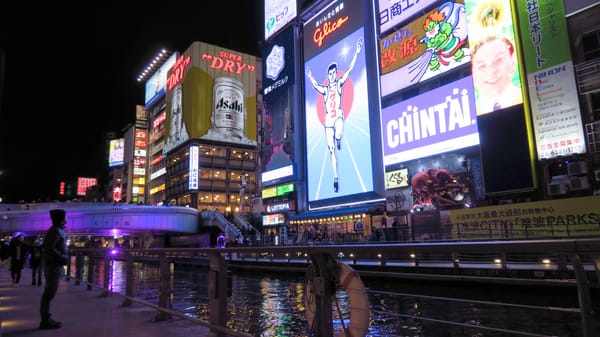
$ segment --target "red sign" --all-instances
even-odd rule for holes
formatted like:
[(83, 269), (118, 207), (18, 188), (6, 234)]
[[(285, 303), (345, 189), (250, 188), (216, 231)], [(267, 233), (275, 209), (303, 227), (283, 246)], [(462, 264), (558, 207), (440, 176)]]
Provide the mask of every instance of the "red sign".
[(138, 148), (146, 148), (147, 146), (147, 141), (145, 140), (135, 140), (135, 147)]
[(323, 45), (323, 40), (328, 36), (333, 33), (348, 21), (349, 17), (347, 15), (346, 17), (340, 18), (333, 22), (325, 22), (322, 28), (317, 28), (313, 35), (313, 40), (319, 47)]
[(138, 139), (146, 139), (147, 135), (147, 131), (138, 129), (136, 129), (135, 134), (135, 138)]
[(184, 72), (186, 67), (191, 63), (191, 57), (187, 56), (181, 55), (177, 60), (171, 69), (171, 73), (169, 75), (167, 79), (167, 89), (170, 90), (178, 83), (183, 79)]
[(209, 61), (209, 67), (215, 69), (221, 70), (240, 75), (244, 70), (251, 72), (255, 71), (255, 65), (246, 64), (242, 62), (242, 56), (238, 55), (228, 52), (221, 51), (218, 56), (215, 55), (203, 54), (201, 59)]
[(113, 189), (113, 201), (118, 202), (120, 201), (122, 197), (121, 188), (122, 187), (116, 186)]

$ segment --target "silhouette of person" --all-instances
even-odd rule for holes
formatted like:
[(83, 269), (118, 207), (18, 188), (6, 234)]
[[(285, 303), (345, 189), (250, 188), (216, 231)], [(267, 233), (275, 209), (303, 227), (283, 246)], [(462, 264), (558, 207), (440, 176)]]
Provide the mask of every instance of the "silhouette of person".
[(12, 239), (10, 243), (10, 247), (11, 265), (10, 269), (13, 287), (18, 287), (21, 278), (22, 270), (26, 261), (26, 257), (28, 252), (28, 248), (24, 241), (24, 233), (18, 232), (14, 234)]
[(64, 271), (63, 267), (69, 262), (69, 254), (65, 231), (65, 226), (67, 222), (65, 210), (59, 209), (51, 209), (50, 213), (52, 225), (45, 234), (43, 246), (44, 252), (43, 258), (44, 260), (45, 286), (44, 291), (41, 298), (40, 309), (41, 320), (40, 325), (40, 329), (55, 329), (61, 327), (61, 323), (51, 318), (50, 309), (50, 303), (54, 298), (57, 292), (60, 278)]
[(342, 105), (342, 88), (348, 79), (357, 61), (357, 57), (361, 50), (363, 41), (362, 38), (357, 41), (355, 52), (346, 71), (338, 78), (338, 69), (337, 62), (332, 62), (328, 67), (326, 84), (319, 84), (313, 76), (310, 68), (306, 67), (306, 74), (314, 89), (323, 96), (325, 108), (325, 119), (324, 126), (327, 145), (330, 154), (331, 162), (334, 178), (333, 189), (337, 194), (339, 187), (336, 149), (341, 151), (341, 140), (343, 135), (344, 119), (344, 113)]
[(499, 36), (490, 36), (477, 43), (473, 49), (472, 56), (473, 81), (478, 94), (477, 101), (477, 115), (485, 114), (497, 110), (519, 104), (523, 102), (521, 87), (513, 83), (513, 78), (517, 69), (517, 61), (513, 44), (507, 38)]
[(36, 285), (41, 286), (42, 284), (42, 275), (43, 263), (42, 261), (43, 247), (42, 245), (43, 241), (41, 237), (38, 237), (33, 243), (30, 250), (30, 267), (32, 270), (32, 285)]

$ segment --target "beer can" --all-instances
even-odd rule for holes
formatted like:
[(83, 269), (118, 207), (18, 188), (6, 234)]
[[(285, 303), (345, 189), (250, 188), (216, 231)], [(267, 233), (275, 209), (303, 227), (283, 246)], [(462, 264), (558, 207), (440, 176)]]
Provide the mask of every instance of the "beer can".
[(243, 139), (245, 135), (245, 122), (246, 116), (243, 83), (235, 79), (227, 77), (220, 77), (215, 79), (213, 94), (213, 112), (212, 116), (213, 130), (225, 136), (235, 136)]

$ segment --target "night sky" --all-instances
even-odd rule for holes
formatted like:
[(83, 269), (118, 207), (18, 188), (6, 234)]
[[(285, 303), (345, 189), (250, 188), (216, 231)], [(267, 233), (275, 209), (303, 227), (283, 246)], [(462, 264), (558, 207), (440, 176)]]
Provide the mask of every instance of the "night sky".
[(134, 121), (136, 104), (144, 105), (144, 85), (135, 81), (137, 76), (161, 48), (183, 52), (195, 40), (259, 56), (263, 17), (262, 0), (223, 0), (218, 1), (195, 1), (192, 6), (183, 1), (162, 2), (161, 7), (152, 7), (147, 1), (135, 11), (118, 6), (81, 10), (72, 7), (58, 8), (56, 4), (26, 5), (33, 8), (19, 8), (0, 11), (0, 50), (3, 62), (0, 81), (0, 196), (5, 203), (57, 200), (60, 181), (75, 181), (78, 176), (103, 178), (107, 168), (104, 139), (107, 131), (121, 132), (128, 124)]

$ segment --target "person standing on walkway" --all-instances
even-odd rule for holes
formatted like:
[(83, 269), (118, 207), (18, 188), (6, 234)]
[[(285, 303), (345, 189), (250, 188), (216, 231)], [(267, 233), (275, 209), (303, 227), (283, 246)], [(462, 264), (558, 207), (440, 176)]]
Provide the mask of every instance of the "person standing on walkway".
[(13, 238), (10, 243), (11, 263), (10, 269), (11, 273), (12, 283), (14, 287), (18, 286), (21, 278), (21, 274), (25, 264), (28, 251), (27, 245), (25, 244), (24, 239), (25, 237), (23, 232), (17, 232), (13, 234)]
[(55, 329), (61, 327), (61, 323), (52, 319), (50, 312), (50, 304), (57, 292), (60, 278), (64, 272), (64, 266), (69, 262), (69, 255), (65, 231), (65, 226), (67, 222), (65, 209), (51, 209), (50, 213), (52, 225), (45, 234), (43, 246), (44, 253), (43, 256), (44, 262), (45, 286), (41, 299), (40, 310), (41, 318), (40, 329)]
[(40, 286), (42, 285), (42, 273), (43, 265), (42, 260), (43, 248), (42, 243), (43, 241), (41, 237), (38, 237), (33, 243), (30, 250), (30, 258), (29, 262), (32, 273), (32, 285), (36, 285), (36, 278), (37, 280), (37, 285)]

